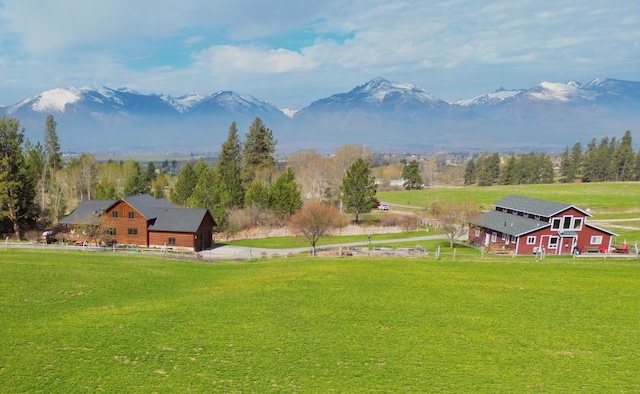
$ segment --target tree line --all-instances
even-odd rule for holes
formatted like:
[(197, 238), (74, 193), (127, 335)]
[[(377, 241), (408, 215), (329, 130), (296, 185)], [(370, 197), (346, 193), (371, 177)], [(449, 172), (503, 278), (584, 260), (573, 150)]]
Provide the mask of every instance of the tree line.
[[(53, 115), (46, 119), (43, 143), (33, 144), (24, 138), (24, 131), (17, 120), (4, 117), (0, 119), (0, 186), (3, 190), (0, 200), (0, 226), (2, 232), (12, 230), (17, 239), (21, 239), (22, 229), (43, 229), (54, 225), (80, 200), (115, 200), (124, 196), (148, 192), (157, 198), (168, 198), (178, 206), (209, 209), (218, 224), (218, 230), (229, 235), (243, 228), (250, 222), (256, 224), (283, 223), (300, 211), (305, 200), (314, 200), (319, 204), (309, 204), (310, 208), (322, 212), (325, 219), (334, 217), (326, 209), (338, 209), (355, 214), (356, 222), (361, 213), (368, 212), (375, 207), (376, 186), (367, 157), (370, 152), (358, 145), (340, 147), (334, 156), (329, 158), (312, 151), (301, 152), (291, 157), (285, 168), (280, 168), (274, 156), (277, 142), (259, 117), (254, 119), (242, 143), (235, 122), (230, 125), (226, 141), (222, 145), (216, 165), (210, 166), (202, 160), (186, 163), (177, 171), (175, 160), (171, 164), (166, 160), (157, 169), (152, 161), (145, 167), (133, 160), (98, 163), (92, 154), (84, 154), (64, 161)], [(169, 176), (175, 170), (178, 176)], [(296, 223), (306, 222), (298, 218)]]
[(560, 158), (557, 175), (552, 158), (549, 154), (532, 152), (519, 156), (511, 155), (505, 159), (498, 153), (480, 155), (467, 161), (464, 173), (464, 185), (489, 186), (495, 184), (508, 185), (553, 183), (557, 181), (567, 183), (579, 181), (584, 182), (623, 181), (640, 181), (640, 152), (634, 152), (632, 148), (632, 139), (630, 131), (626, 131), (623, 137), (619, 141), (614, 137), (604, 137), (598, 142), (594, 137), (588, 144), (584, 152), (581, 143), (575, 143), (571, 149), (567, 146)]

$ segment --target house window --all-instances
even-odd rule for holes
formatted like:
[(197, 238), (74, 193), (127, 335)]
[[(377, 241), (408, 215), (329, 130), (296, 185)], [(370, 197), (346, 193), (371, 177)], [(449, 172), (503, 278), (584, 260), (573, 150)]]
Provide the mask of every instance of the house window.
[(134, 219), (134, 213), (135, 212), (131, 211), (129, 212), (128, 213), (128, 218), (130, 219)]
[(536, 236), (528, 236), (526, 242), (527, 245), (532, 245), (536, 243)]
[(118, 211), (112, 211), (112, 218), (118, 218)]
[(506, 234), (502, 233), (501, 236), (501, 238), (504, 242), (507, 238)]
[(105, 230), (105, 234), (107, 235), (114, 236), (116, 235), (116, 229), (114, 228), (106, 228)]
[(573, 227), (574, 230), (581, 230), (582, 224), (582, 218), (574, 218)]
[(561, 219), (559, 218), (554, 218), (552, 221), (552, 230), (559, 230), (560, 228), (561, 223)]
[(550, 237), (549, 240), (548, 248), (551, 249), (556, 249), (558, 244), (559, 238), (557, 237)]
[(590, 243), (592, 245), (598, 245), (602, 244), (603, 238), (602, 236), (591, 236)]
[(539, 215), (535, 215), (534, 218), (536, 220), (540, 220), (540, 216)]
[(167, 244), (171, 246), (175, 246), (176, 244), (176, 239), (172, 237), (169, 237), (168, 240)]
[(523, 217), (528, 218), (529, 216), (529, 214), (528, 213), (524, 213), (523, 216)]
[(491, 242), (495, 243), (497, 239), (497, 234), (496, 232), (492, 232), (491, 238)]
[(475, 229), (475, 236), (476, 238), (480, 237), (480, 229), (481, 228), (477, 227)]
[(130, 228), (126, 231), (128, 231), (128, 235), (138, 235), (138, 230), (135, 228)]
[(562, 225), (565, 230), (571, 229), (571, 226), (573, 218), (572, 216), (566, 216), (564, 217), (563, 218), (563, 225)]

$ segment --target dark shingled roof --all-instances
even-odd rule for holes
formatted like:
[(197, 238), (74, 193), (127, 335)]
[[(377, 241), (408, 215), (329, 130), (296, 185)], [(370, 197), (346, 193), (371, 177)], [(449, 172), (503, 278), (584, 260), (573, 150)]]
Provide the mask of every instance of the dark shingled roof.
[(543, 217), (551, 217), (569, 208), (573, 208), (583, 213), (587, 216), (592, 216), (587, 212), (580, 209), (571, 204), (562, 203), (515, 195), (509, 195), (493, 203), (493, 205), (499, 208), (505, 208)]
[(162, 198), (157, 199), (152, 196), (148, 194), (140, 194), (131, 196), (123, 197), (122, 200), (129, 204), (129, 205), (142, 214), (145, 218), (150, 219), (154, 218), (156, 214), (156, 209), (161, 208), (176, 208), (171, 204), (166, 199)]
[(85, 200), (80, 202), (80, 203), (72, 213), (61, 220), (60, 221), (61, 224), (86, 224), (99, 225), (100, 221), (99, 217), (105, 210), (116, 202), (113, 200)]
[(481, 216), (473, 223), (495, 231), (514, 236), (520, 236), (531, 232), (535, 230), (550, 226), (550, 223), (520, 216), (497, 211), (488, 211)]
[[(141, 195), (128, 196), (121, 199), (128, 204), (150, 222), (148, 230), (173, 232), (196, 233), (206, 216), (208, 209), (176, 208), (165, 199), (157, 199), (148, 194), (139, 194)], [(88, 223), (88, 219), (91, 224), (99, 225), (100, 221), (99, 217), (103, 212), (112, 207), (121, 200), (91, 200), (81, 202), (73, 213), (61, 220), (61, 223), (70, 224), (83, 224)]]
[(156, 219), (148, 228), (149, 230), (154, 231), (181, 232), (190, 233), (195, 233), (204, 219), (208, 209), (170, 208), (155, 208), (155, 215), (151, 217)]

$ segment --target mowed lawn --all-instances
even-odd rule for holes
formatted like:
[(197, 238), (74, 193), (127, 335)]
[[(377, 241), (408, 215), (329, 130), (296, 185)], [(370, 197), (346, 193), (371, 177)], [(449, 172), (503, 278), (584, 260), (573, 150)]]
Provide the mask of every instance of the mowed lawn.
[(506, 259), (463, 261), (423, 259), (287, 258), (238, 263), (208, 263), (176, 261), (137, 255), (0, 250), (0, 391), (5, 392), (315, 392), (640, 392), (640, 263), (632, 259), (547, 259), (541, 262)]

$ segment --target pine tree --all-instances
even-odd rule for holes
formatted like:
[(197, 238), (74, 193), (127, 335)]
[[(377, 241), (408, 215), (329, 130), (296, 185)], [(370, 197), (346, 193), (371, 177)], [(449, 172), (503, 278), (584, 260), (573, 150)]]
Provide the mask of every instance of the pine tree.
[(402, 171), (403, 185), (406, 190), (418, 189), (422, 188), (423, 181), (420, 175), (419, 163), (415, 160), (413, 160), (404, 167)]
[(62, 160), (60, 151), (61, 147), (59, 142), (59, 138), (56, 132), (57, 123), (55, 121), (53, 115), (47, 115), (45, 122), (44, 144), (47, 157), (47, 166), (54, 174), (61, 168)]
[(150, 192), (150, 188), (151, 186), (145, 174), (140, 171), (139, 165), (137, 165), (137, 171), (132, 171), (127, 178), (125, 182), (124, 192), (124, 196), (128, 196), (140, 194), (145, 194)]
[(271, 175), (275, 168), (275, 160), (274, 155), (276, 142), (273, 138), (272, 131), (265, 126), (260, 118), (255, 118), (246, 136), (242, 158), (243, 158), (242, 179), (244, 185), (249, 185), (256, 179), (269, 180)]
[(568, 147), (567, 145), (561, 157), (560, 170), (561, 182), (565, 183), (572, 182), (575, 178), (575, 174), (571, 174), (571, 158)]
[(261, 209), (269, 209), (269, 188), (264, 182), (260, 180), (256, 180), (248, 187), (244, 198), (245, 202), (245, 207), (255, 206)]
[(632, 139), (630, 131), (626, 131), (620, 142), (616, 148), (613, 159), (613, 180), (618, 181), (626, 181), (633, 180), (634, 176), (634, 170), (633, 170), (635, 158), (632, 148)]
[(371, 176), (371, 171), (368, 163), (359, 157), (348, 169), (340, 187), (342, 201), (346, 212), (355, 214), (355, 220), (358, 224), (360, 214), (369, 212), (375, 207), (377, 186), (375, 183), (375, 178)]
[(223, 230), (226, 226), (228, 215), (228, 211), (231, 205), (231, 197), (225, 184), (224, 181), (216, 169), (208, 167), (200, 173), (192, 194), (187, 200), (186, 206), (196, 208), (207, 208), (214, 218), (218, 226), (218, 231)]
[(181, 169), (176, 183), (170, 193), (171, 198), (172, 202), (178, 205), (184, 205), (193, 192), (198, 179), (195, 172), (190, 164), (186, 163)]
[(219, 173), (227, 187), (232, 199), (232, 206), (240, 207), (244, 207), (244, 197), (245, 191), (242, 185), (241, 171), (242, 169), (242, 150), (237, 131), (236, 123), (233, 121), (229, 128), (227, 139), (223, 144), (218, 159), (217, 168)]
[(288, 167), (275, 181), (270, 188), (269, 195), (270, 208), (279, 216), (289, 216), (298, 210), (302, 205), (301, 193), (295, 181), (295, 176), (291, 167)]
[(472, 157), (467, 163), (465, 168), (464, 177), (464, 185), (467, 186), (474, 184), (476, 182), (477, 174), (475, 161)]
[(24, 138), (24, 129), (20, 128), (19, 120), (3, 117), (0, 120), (0, 219), (8, 218), (11, 223), (17, 239), (21, 240), (22, 235), (21, 230), (23, 225), (27, 222), (34, 219), (35, 210), (35, 185), (30, 180), (28, 169), (24, 164), (24, 157), (22, 149)]

